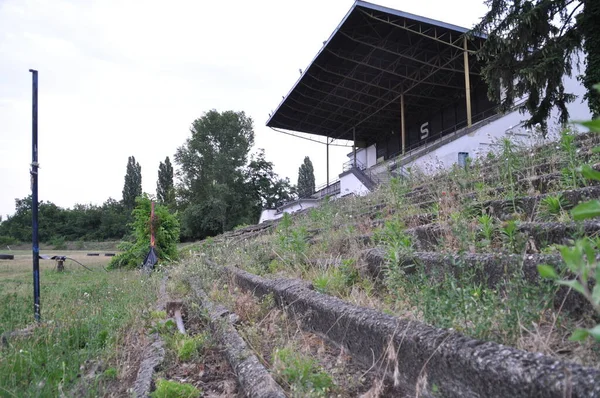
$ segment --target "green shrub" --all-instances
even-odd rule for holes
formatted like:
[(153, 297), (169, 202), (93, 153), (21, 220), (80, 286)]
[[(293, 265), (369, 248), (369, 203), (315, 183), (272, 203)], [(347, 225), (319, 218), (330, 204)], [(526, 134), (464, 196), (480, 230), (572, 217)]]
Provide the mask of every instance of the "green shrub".
[(196, 398), (201, 396), (202, 392), (201, 390), (189, 384), (176, 382), (163, 379), (158, 379), (156, 382), (156, 390), (150, 394), (150, 398)]
[[(122, 242), (118, 248), (124, 252), (114, 257), (109, 264), (109, 268), (119, 268), (124, 267), (133, 268), (140, 265), (148, 252), (150, 244), (150, 229), (151, 200), (145, 195), (136, 199), (137, 204), (132, 213), (133, 217), (133, 222), (129, 225), (132, 229), (133, 242)], [(159, 261), (172, 261), (178, 258), (177, 244), (179, 240), (180, 230), (179, 222), (176, 215), (170, 213), (167, 207), (156, 203), (155, 208), (154, 228), (156, 244), (155, 248), (158, 255)]]

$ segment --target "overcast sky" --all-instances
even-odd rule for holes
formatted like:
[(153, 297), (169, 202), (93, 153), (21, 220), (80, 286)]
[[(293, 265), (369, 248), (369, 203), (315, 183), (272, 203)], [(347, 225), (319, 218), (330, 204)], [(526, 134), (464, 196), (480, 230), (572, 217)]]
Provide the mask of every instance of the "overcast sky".
[[(78, 203), (102, 204), (109, 196), (120, 200), (128, 156), (134, 155), (141, 165), (144, 191), (155, 195), (158, 165), (167, 156), (171, 157), (188, 136), (191, 123), (209, 109), (244, 111), (254, 120), (255, 148), (264, 148), (277, 173), (296, 184), (298, 168), (307, 154), (314, 163), (317, 185), (325, 182), (325, 146), (274, 132), (265, 126), (266, 120), (299, 77), (299, 68), (304, 70), (353, 4), (352, 0), (157, 1), (87, 0), (0, 0), (0, 215), (14, 213), (14, 199), (30, 195), (29, 170), (31, 155), (31, 68), (39, 70), (39, 124), (40, 198), (66, 208)], [(378, 4), (471, 28), (486, 11), (483, 0), (380, 0)], [(332, 179), (340, 173), (348, 148), (331, 148), (330, 164)]]

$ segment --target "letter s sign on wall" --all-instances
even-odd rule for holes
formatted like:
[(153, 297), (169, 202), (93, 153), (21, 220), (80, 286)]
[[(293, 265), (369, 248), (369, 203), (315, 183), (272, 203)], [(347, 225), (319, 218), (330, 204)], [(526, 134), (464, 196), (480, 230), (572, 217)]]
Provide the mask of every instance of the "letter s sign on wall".
[(429, 122), (426, 122), (422, 124), (420, 130), (421, 134), (420, 138), (422, 139), (420, 140), (427, 138), (429, 134), (428, 126)]

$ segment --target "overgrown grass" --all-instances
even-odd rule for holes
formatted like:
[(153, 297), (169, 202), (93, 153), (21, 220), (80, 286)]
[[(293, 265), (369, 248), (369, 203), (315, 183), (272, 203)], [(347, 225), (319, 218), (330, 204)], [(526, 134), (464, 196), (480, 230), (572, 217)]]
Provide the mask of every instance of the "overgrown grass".
[[(142, 314), (156, 298), (155, 278), (147, 278), (134, 271), (106, 273), (101, 267), (95, 267), (93, 273), (83, 269), (58, 273), (52, 270), (42, 270), (41, 278), (42, 323), (34, 325), (32, 309), (32, 289), (29, 275), (0, 280), (0, 333), (8, 332), (34, 326), (31, 336), (9, 338), (7, 347), (0, 349), (0, 396), (14, 397), (31, 396), (54, 397), (68, 392), (78, 380), (81, 366), (85, 361), (101, 359), (109, 362), (115, 359), (117, 349), (123, 342), (127, 329), (139, 323)], [(88, 387), (89, 397), (101, 394), (96, 384)]]

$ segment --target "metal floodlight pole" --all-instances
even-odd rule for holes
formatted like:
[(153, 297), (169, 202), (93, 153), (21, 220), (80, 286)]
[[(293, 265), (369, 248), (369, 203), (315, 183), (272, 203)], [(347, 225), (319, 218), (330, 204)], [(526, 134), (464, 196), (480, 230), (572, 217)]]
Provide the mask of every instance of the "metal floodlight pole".
[(352, 130), (353, 134), (353, 165), (355, 169), (357, 166), (357, 160), (356, 141), (356, 131), (354, 126)]
[(464, 35), (464, 42), (463, 40), (464, 48), (464, 63), (465, 85), (466, 111), (467, 111), (467, 127), (472, 127), (472, 122), (470, 84), (469, 58), (468, 60), (469, 53), (468, 48), (467, 35)]
[(38, 71), (31, 69), (29, 70), (32, 74), (32, 160), (30, 173), (31, 175), (32, 201), (32, 234), (33, 268), (34, 306), (34, 313), (35, 319), (38, 323), (41, 319), (40, 310), (40, 286), (39, 263), (39, 249), (38, 226), (38, 133)]
[(326, 150), (326, 168), (327, 182), (327, 186), (329, 186), (329, 143), (329, 137), (327, 137)]

